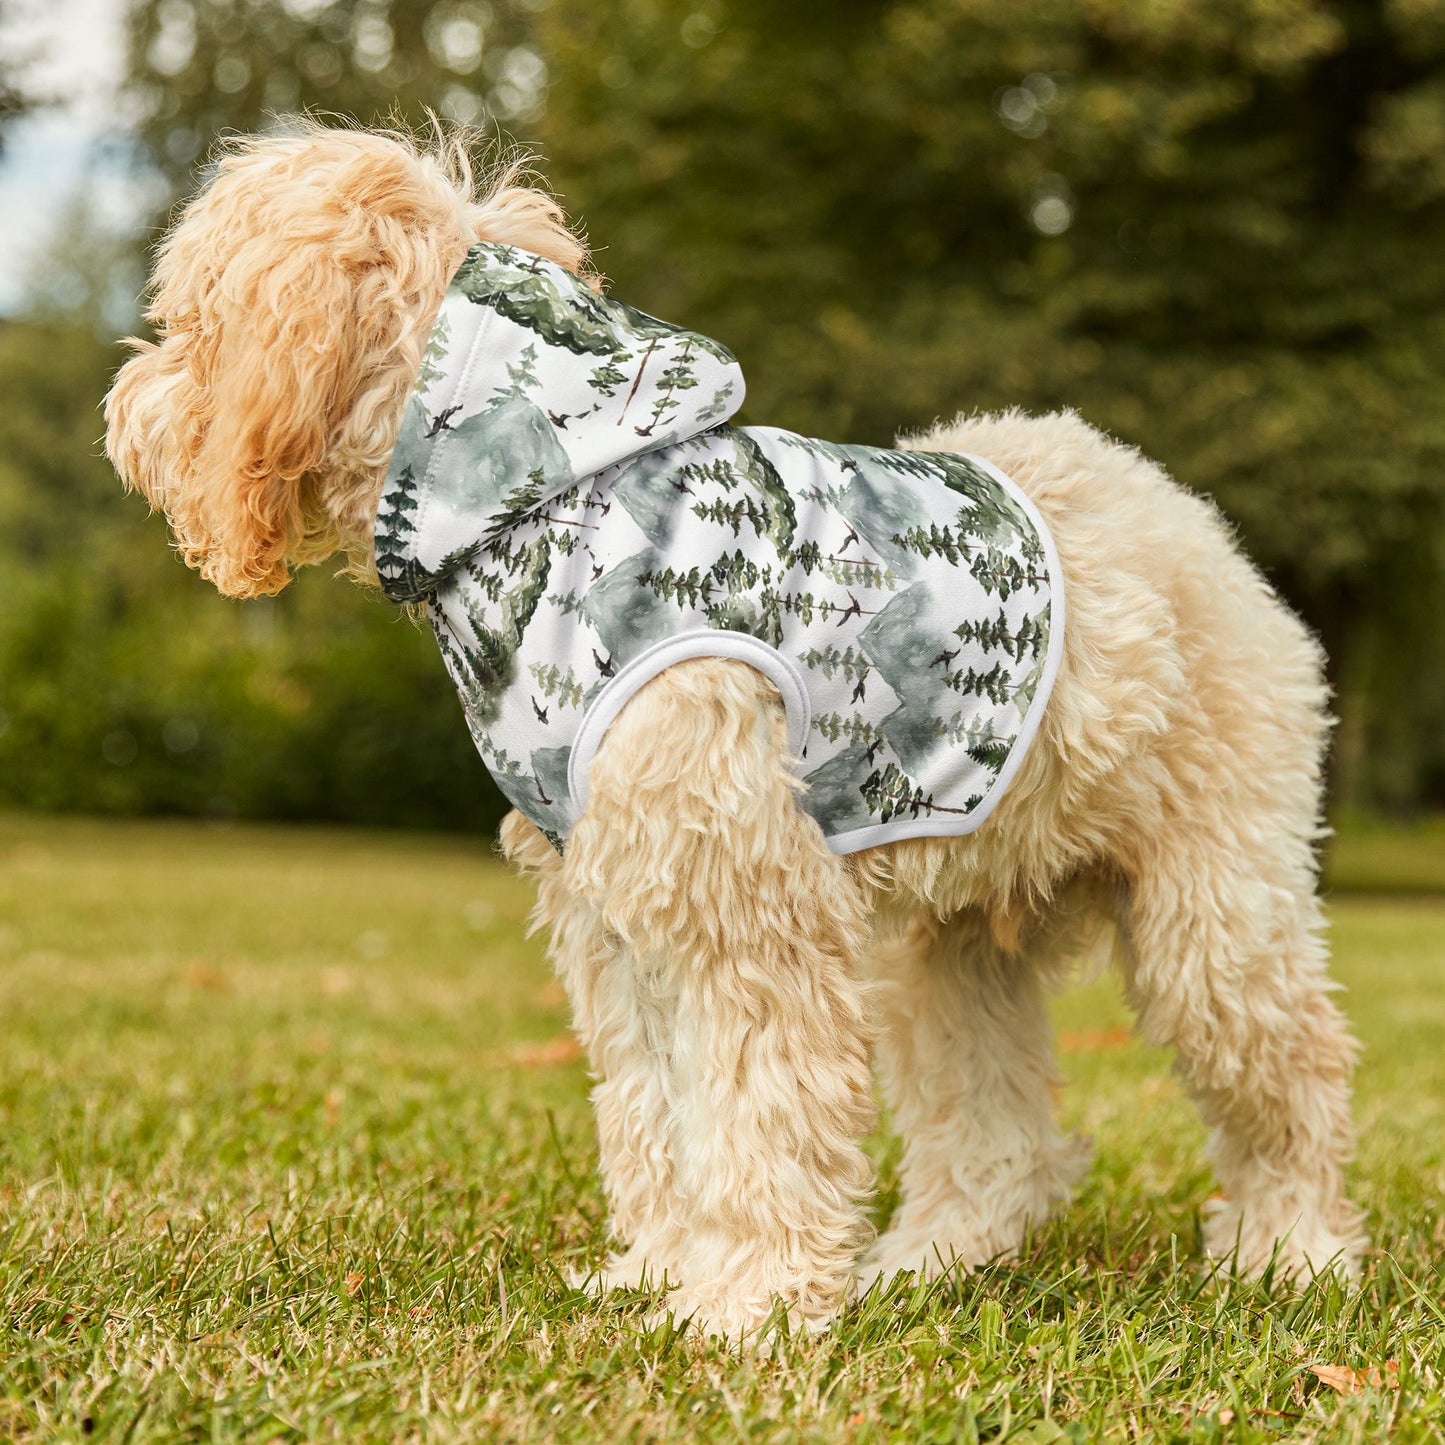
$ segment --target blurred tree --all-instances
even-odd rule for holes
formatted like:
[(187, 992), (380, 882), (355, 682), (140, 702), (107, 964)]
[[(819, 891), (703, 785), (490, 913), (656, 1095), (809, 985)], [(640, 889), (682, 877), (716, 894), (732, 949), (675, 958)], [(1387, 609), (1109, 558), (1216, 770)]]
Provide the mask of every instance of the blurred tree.
[[(0, 154), (3, 154), (6, 132), (11, 124), (33, 106), (35, 99), (28, 91), (23, 82), (23, 74), (30, 57), (6, 35), (6, 43), (0, 47)], [(4, 34), (13, 24), (17, 8), (11, 0), (0, 0), (0, 34)]]
[(393, 112), (415, 124), (428, 103), (454, 119), (505, 124), (546, 147), (552, 181), (590, 228), (600, 263), (627, 301), (717, 336), (740, 354), (750, 379), (750, 417), (846, 439), (876, 441), (964, 408), (1069, 405), (1163, 460), (1183, 482), (1216, 497), (1277, 583), (1325, 637), (1342, 703), (1341, 784), (1348, 801), (1445, 801), (1445, 745), (1431, 710), (1445, 694), (1445, 658), (1426, 596), (1438, 599), (1445, 541), (1445, 13), (1441, 0), (1138, 0), (619, 0), (392, 0), (142, 0), (133, 10), (131, 96), (142, 153), (179, 193), (217, 131), (266, 124), (266, 112), (309, 104), (375, 122)]
[(6, 580), (6, 605), (0, 612), (0, 804), (129, 813), (180, 812), (486, 829), (498, 822), (504, 807), (479, 762), (429, 634), (405, 621), (388, 605), (314, 572), (281, 597), (259, 605), (230, 603), (184, 567), (167, 545), (164, 523), (122, 492), (98, 444), (103, 424), (97, 407), (116, 357), (85, 319), (51, 317), (0, 324), (0, 561)]
[[(277, 600), (240, 606), (217, 597), (167, 552), (163, 526), (122, 495), (95, 442), (102, 426), (95, 407), (119, 358), (94, 343), (91, 327), (113, 313), (113, 281), (126, 267), (78, 208), (48, 264), (31, 286), (30, 320), (0, 331), (0, 386), (14, 403), (0, 430), (17, 444), (0, 466), (0, 553), (14, 577), (16, 601), (0, 624), (0, 799), (29, 806), (201, 812), (477, 828), (494, 826), (505, 807), (478, 760), (430, 638), (376, 600), (310, 575)], [(218, 0), (151, 0), (131, 8), (127, 104), (136, 118), (132, 155), (147, 185), (159, 177), (157, 212), (193, 187), (196, 168), (219, 133), (266, 125), (274, 113), (305, 107), (381, 122), (424, 123), (426, 105), (453, 121), (535, 117), (544, 99), (545, 71), (512, 13), (486, 3), (335, 4), (306, 0), (235, 5)]]
[[(1422, 676), (1445, 673), (1437, 616), (1408, 607), (1445, 558), (1445, 8), (1435, 0), (1029, 0), (898, 0), (891, 4), (701, 0), (685, 7), (624, 0), (603, 9), (563, 0), (540, 16), (538, 43), (553, 82), (541, 134), (555, 183), (587, 219), (603, 265), (633, 303), (714, 332), (742, 356), (759, 418), (872, 442), (962, 408), (1070, 405), (1164, 461), (1184, 482), (1217, 498), (1259, 560), (1325, 638), (1347, 716), (1340, 757), (1346, 796), (1409, 798), (1440, 757), (1429, 717), (1412, 700)], [(1418, 774), (1408, 783), (1395, 755), (1389, 787), (1372, 760), (1386, 722), (1399, 742), (1401, 708), (1412, 718)], [(1392, 617), (1389, 668), (1375, 654), (1385, 613)]]
[(252, 130), (267, 123), (268, 117), (302, 109), (344, 115), (375, 126), (396, 118), (419, 125), (428, 106), (450, 121), (531, 124), (541, 114), (546, 99), (546, 66), (527, 42), (531, 15), (548, 0), (512, 0), (511, 4), (474, 0), (249, 0), (144, 0), (131, 11), (130, 94), (141, 114), (138, 135), (147, 160), (164, 174), (178, 194), (190, 188), (194, 168), (216, 136), (228, 130)]

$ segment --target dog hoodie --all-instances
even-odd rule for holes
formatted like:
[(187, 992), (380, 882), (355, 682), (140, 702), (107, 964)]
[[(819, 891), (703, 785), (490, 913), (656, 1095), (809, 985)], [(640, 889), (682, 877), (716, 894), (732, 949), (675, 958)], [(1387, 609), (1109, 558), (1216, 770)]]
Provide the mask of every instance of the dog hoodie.
[(683, 659), (724, 656), (751, 664), (778, 687), (806, 809), (838, 854), (912, 836), (958, 835), (979, 827), (1004, 791), (1036, 731), (1060, 661), (1064, 601), (1055, 546), (1033, 505), (998, 469), (980, 457), (833, 444), (769, 428), (729, 426), (744, 397), (741, 368), (720, 344), (597, 295), (563, 268), (512, 246), (474, 245), (447, 291), (401, 425), (376, 523), (376, 570), (391, 600), (425, 605), (479, 752), (504, 795), (560, 848), (586, 803), (589, 767), (613, 719), (644, 683)]

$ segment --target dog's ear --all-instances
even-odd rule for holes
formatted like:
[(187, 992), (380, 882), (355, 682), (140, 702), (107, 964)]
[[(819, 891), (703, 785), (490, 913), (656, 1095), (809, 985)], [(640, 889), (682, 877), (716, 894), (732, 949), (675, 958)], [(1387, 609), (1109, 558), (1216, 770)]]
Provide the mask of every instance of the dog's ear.
[(167, 290), (189, 289), (194, 300), (187, 308), (161, 318), (159, 343), (135, 343), (137, 353), (123, 366), (107, 400), (107, 449), (121, 476), (167, 515), (184, 560), (228, 596), (250, 597), (279, 591), (290, 580), (289, 562), (304, 552), (308, 530), (305, 501), (306, 479), (321, 465), (356, 346), (353, 293), (335, 260), (316, 244), (279, 239), (276, 251), (245, 247), (218, 270), (196, 256), (200, 274), (190, 271), (190, 257), (171, 255), (166, 273)]
[(106, 448), (110, 460), (127, 487), (142, 493), (154, 509), (168, 511), (167, 483), (178, 475), (182, 466), (182, 432), (195, 413), (195, 391), (181, 348), (131, 338), (128, 343), (136, 353), (121, 367), (105, 400)]
[(318, 560), (369, 535), (367, 502), (388, 455), (425, 332), (451, 273), (467, 246), (461, 200), (439, 171), (390, 138), (318, 129), (297, 136), (256, 138), (233, 145), (209, 187), (192, 202), (159, 251), (149, 318), (158, 326), (158, 344), (143, 345), (120, 372), (107, 403), (107, 449), (124, 479), (165, 511), (184, 559), (225, 594), (247, 598), (281, 590), (298, 563)]
[(361, 576), (370, 568), (371, 529), (382, 478), (425, 340), (450, 278), (475, 238), (510, 241), (580, 270), (586, 253), (549, 196), (518, 183), (524, 167), (514, 165), (478, 194), (460, 140), (425, 154), (404, 138), (302, 123), (297, 133), (238, 139), (224, 148), (212, 183), (189, 205), (159, 250), (148, 317), (157, 326), (158, 342), (136, 345), (107, 399), (107, 448), (121, 476), (166, 513), (183, 557), (227, 595), (247, 597), (279, 591), (295, 566), (345, 551)]
[(306, 484), (321, 468), (357, 363), (367, 350), (357, 309), (357, 282), (324, 242), (301, 238), (281, 241), (276, 249), (234, 258), (221, 281), (204, 299), (200, 324), (188, 339), (189, 367), (199, 393), (211, 400), (207, 422), (190, 459), (193, 486), (206, 505), (201, 535), (191, 540), (177, 533), (187, 560), (228, 596), (253, 596), (279, 591), (290, 579), (289, 561), (303, 560), (307, 532)]

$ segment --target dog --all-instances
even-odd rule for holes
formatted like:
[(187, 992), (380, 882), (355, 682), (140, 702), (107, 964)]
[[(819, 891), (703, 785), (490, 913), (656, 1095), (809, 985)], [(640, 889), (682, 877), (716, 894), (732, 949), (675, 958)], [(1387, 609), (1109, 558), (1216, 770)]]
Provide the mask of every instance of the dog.
[[(823, 1329), (857, 1290), (911, 1270), (930, 1275), (1010, 1257), (1034, 1223), (1068, 1200), (1087, 1155), (1054, 1121), (1048, 992), (1109, 931), (1143, 1038), (1175, 1049), (1178, 1073), (1205, 1118), (1222, 1197), (1205, 1214), (1204, 1246), (1248, 1274), (1354, 1273), (1366, 1241), (1341, 1179), (1352, 1149), (1350, 1082), (1355, 1046), (1332, 999), (1316, 880), (1327, 697), (1318, 644), (1239, 551), (1215, 508), (1071, 413), (966, 415), (902, 443), (923, 494), (959, 464), (1053, 560), (1035, 565), (1034, 625), (1048, 612), (1053, 676), (1033, 672), (1032, 740), (993, 773), (986, 817), (956, 826), (828, 835), (807, 784), (818, 727), (800, 734), (790, 671), (756, 651), (676, 650), (633, 683), (591, 738), (584, 773), (498, 762), (502, 742), (577, 706), (582, 682), (518, 667), (518, 594), (494, 585), (487, 562), (502, 555), (514, 577), (537, 526), (584, 539), (621, 479), (665, 455), (680, 517), (737, 518), (687, 498), (686, 450), (733, 435), (724, 426), (637, 451), (651, 409), (619, 414), (613, 439), (579, 472), (576, 410), (621, 408), (626, 388), (605, 369), (620, 358), (691, 335), (608, 302), (558, 204), (514, 167), (480, 184), (462, 143), (310, 125), (230, 142), (157, 251), (148, 313), (156, 340), (136, 341), (106, 400), (107, 451), (122, 479), (166, 515), (183, 559), (228, 596), (279, 592), (299, 566), (339, 557), (349, 575), (431, 613), (488, 763), (515, 803), (501, 830), (503, 853), (538, 885), (538, 913), (589, 1059), (613, 1252), (590, 1278), (594, 1287), (665, 1285), (665, 1312), (730, 1341), (758, 1335), (780, 1305), (796, 1328)], [(409, 497), (395, 467), (399, 448), (455, 443), (466, 419), (426, 392), (441, 323), (464, 271), (486, 296), (478, 362), (502, 378), (488, 336), (517, 347), (518, 286), (542, 286), (615, 329), (593, 357), (603, 382), (541, 399), (550, 433), (518, 424), (501, 450), (557, 447), (575, 463), (567, 516), (546, 516), (545, 464), (499, 536), (495, 499), (452, 502), (425, 545), (462, 538), (453, 570), (406, 547)], [(903, 1149), (897, 1214), (877, 1239), (868, 1220), (874, 1060)], [(839, 610), (876, 611), (865, 575), (831, 564)], [(885, 711), (857, 724), (875, 778), (891, 750)], [(934, 795), (893, 796), (892, 823), (943, 818)], [(592, 684), (608, 686), (626, 670), (592, 631)], [(512, 651), (481, 679), (464, 654), (505, 634)], [(728, 579), (701, 572), (704, 610), (736, 604)], [(469, 590), (448, 616), (443, 580), (465, 573)], [(832, 555), (882, 567), (887, 545), (857, 549)], [(654, 408), (665, 389), (660, 364), (639, 382)], [(723, 632), (747, 635), (750, 621), (725, 614)], [(961, 671), (944, 646), (934, 676)], [(706, 359), (724, 377), (731, 358), (720, 348)], [(494, 445), (483, 420), (471, 445)]]

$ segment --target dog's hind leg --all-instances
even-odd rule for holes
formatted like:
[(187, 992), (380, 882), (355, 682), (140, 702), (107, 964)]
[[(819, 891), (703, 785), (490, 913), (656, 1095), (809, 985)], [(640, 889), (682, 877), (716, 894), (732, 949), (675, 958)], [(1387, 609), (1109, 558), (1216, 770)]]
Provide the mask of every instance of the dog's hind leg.
[(1353, 1271), (1364, 1243), (1357, 1214), (1344, 1195), (1343, 1172), (1353, 1146), (1349, 1087), (1356, 1048), (1331, 997), (1313, 850), (1320, 812), (1326, 719), (1319, 653), (1303, 629), (1250, 578), (1231, 578), (1223, 563), (1213, 589), (1196, 576), (1176, 599), (1176, 640), (1188, 688), (1176, 697), (1168, 740), (1134, 760), (1119, 777), (1117, 797), (1132, 799), (1132, 816), (1120, 810), (1113, 854), (1126, 885), (1125, 979), (1146, 1039), (1175, 1046), (1179, 1073), (1212, 1131), (1211, 1156), (1226, 1199), (1206, 1221), (1205, 1244), (1214, 1255), (1236, 1254), (1242, 1272), (1262, 1272), (1277, 1249), (1282, 1272)]
[(925, 917), (910, 923), (899, 937), (879, 942), (872, 955), (884, 1025), (877, 1049), (885, 1096), (904, 1144), (900, 1208), (863, 1267), (860, 1284), (913, 1269), (931, 1275), (955, 1267), (971, 1268), (1015, 1252), (1030, 1221), (1039, 1221), (1067, 1198), (1087, 1162), (1087, 1146), (1061, 1132), (1053, 1117), (1054, 1062), (1046, 996), (1059, 965), (1045, 948), (1001, 948), (981, 911), (966, 910), (943, 924)]
[(1351, 1153), (1350, 1076), (1356, 1048), (1330, 996), (1320, 914), (1304, 843), (1250, 836), (1250, 827), (1213, 838), (1197, 824), (1177, 852), (1155, 849), (1131, 889), (1125, 982), (1149, 1041), (1174, 1044), (1179, 1072), (1212, 1131), (1211, 1156), (1224, 1196), (1206, 1220), (1205, 1243), (1211, 1254), (1226, 1256), (1236, 1249), (1240, 1270), (1257, 1275), (1277, 1252), (1282, 1272), (1354, 1271), (1363, 1242), (1357, 1214), (1344, 1196), (1343, 1169)]
[(864, 1206), (872, 1175), (860, 1142), (874, 1121), (863, 988), (854, 961), (866, 938), (864, 899), (848, 867), (829, 852), (816, 825), (797, 808), (777, 693), (756, 670), (734, 661), (700, 660), (675, 665), (640, 691), (613, 725), (591, 769), (589, 803), (568, 841), (566, 871), (572, 891), (595, 907), (605, 929), (626, 947), (594, 1008), (631, 1020), (646, 1012), (645, 1044), (626, 1066), (645, 1069), (649, 1083), (630, 1086), (633, 1101), (659, 1089), (665, 1108), (631, 1110), (640, 1132), (633, 1152), (660, 1161), (652, 1177), (665, 1196), (672, 1315), (734, 1340), (758, 1331), (780, 1299), (796, 1325), (824, 1325), (851, 1290), (853, 1266), (869, 1235)]

